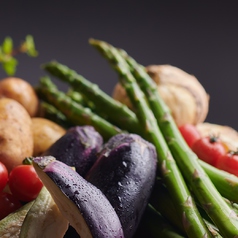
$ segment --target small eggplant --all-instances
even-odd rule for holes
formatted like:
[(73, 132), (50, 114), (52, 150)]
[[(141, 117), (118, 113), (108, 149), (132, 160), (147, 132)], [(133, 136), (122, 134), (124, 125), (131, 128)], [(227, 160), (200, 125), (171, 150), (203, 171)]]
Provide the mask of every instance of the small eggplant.
[(89, 238), (124, 238), (122, 227), (118, 216), (109, 201), (101, 191), (82, 177), (77, 172), (67, 165), (51, 156), (33, 157), (33, 165), (38, 175), (50, 193), (61, 212), (78, 233), (80, 237)]
[(98, 158), (88, 173), (85, 177), (88, 181), (100, 189), (106, 196), (111, 203), (118, 215), (123, 228), (125, 237), (129, 238), (133, 236), (137, 228), (143, 213), (148, 203), (148, 200), (150, 195), (156, 178), (157, 158), (157, 154), (154, 145), (146, 141), (141, 137), (135, 134), (126, 134), (122, 133), (112, 137), (104, 146), (101, 152), (99, 153)]
[(72, 167), (74, 167), (79, 174), (84, 177), (87, 172), (91, 167), (96, 160), (98, 151), (101, 149), (103, 143), (103, 139), (101, 135), (91, 126), (76, 126), (68, 129), (65, 135), (60, 138), (48, 149), (42, 154), (43, 156), (48, 155), (54, 156), (58, 160), (63, 162)]

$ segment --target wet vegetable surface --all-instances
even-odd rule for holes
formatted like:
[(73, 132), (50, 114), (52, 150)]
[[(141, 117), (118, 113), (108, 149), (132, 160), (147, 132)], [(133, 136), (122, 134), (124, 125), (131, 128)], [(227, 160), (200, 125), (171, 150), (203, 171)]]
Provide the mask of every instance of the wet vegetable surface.
[(99, 158), (86, 176), (87, 180), (99, 188), (106, 196), (116, 211), (121, 221), (124, 231), (125, 237), (132, 237), (137, 228), (142, 215), (146, 206), (155, 180), (156, 170), (156, 163), (157, 159), (154, 146), (143, 139), (139, 136), (134, 134), (118, 134), (110, 139), (99, 154)]
[(96, 160), (97, 156), (96, 156), (102, 146), (103, 140), (100, 134), (91, 126), (76, 126), (69, 128), (65, 135), (55, 142), (48, 150), (43, 153), (43, 155), (52, 155), (58, 160), (63, 162), (70, 166), (75, 167), (76, 171), (83, 177)]

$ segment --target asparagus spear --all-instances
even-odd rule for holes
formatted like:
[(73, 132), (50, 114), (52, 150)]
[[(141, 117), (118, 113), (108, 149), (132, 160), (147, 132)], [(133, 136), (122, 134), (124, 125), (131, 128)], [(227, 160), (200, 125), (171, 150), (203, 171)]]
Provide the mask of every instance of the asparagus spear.
[(69, 96), (75, 101), (83, 105), (87, 104), (86, 103), (86, 102), (83, 97), (81, 93), (77, 92), (74, 90), (70, 88), (66, 93), (67, 96)]
[(86, 108), (74, 101), (68, 96), (63, 92), (58, 90), (55, 85), (51, 84), (48, 78), (41, 78), (40, 85), (35, 89), (39, 97), (52, 105), (59, 110), (66, 116), (68, 121), (74, 125), (82, 125), (86, 124), (91, 125), (102, 135), (105, 140), (109, 139), (112, 136), (122, 132), (122, 130), (95, 114), (88, 108)]
[[(176, 211), (175, 207), (168, 191), (160, 178), (158, 178), (155, 183), (149, 202), (152, 207), (156, 210), (172, 224), (175, 228), (179, 230), (182, 235), (184, 231), (181, 221), (180, 219), (179, 221)], [(213, 237), (221, 237), (218, 230), (211, 221), (209, 217), (206, 216), (208, 215), (203, 213), (205, 213), (203, 209), (202, 209), (198, 206), (199, 211), (203, 218), (203, 219), (211, 233), (212, 233)]]
[(70, 88), (66, 93), (67, 96), (72, 97), (70, 98), (83, 106), (90, 108), (92, 111), (93, 112), (99, 115), (100, 117), (101, 115), (104, 119), (108, 119), (107, 114), (103, 114), (103, 113), (100, 109), (96, 108), (94, 102), (91, 101), (85, 98), (80, 92), (76, 91), (72, 88)]
[(178, 210), (179, 217), (182, 221), (185, 230), (189, 237), (212, 237), (199, 213), (191, 195), (171, 153), (158, 126), (155, 118), (146, 101), (144, 93), (140, 90), (125, 61), (117, 52), (118, 51), (107, 43), (91, 39), (89, 43), (100, 51), (104, 57), (108, 59), (112, 66), (119, 74), (120, 82), (125, 89), (135, 109), (136, 109), (138, 118), (142, 128), (143, 128), (146, 139), (153, 143), (156, 147), (158, 158), (158, 166), (164, 181)]
[(233, 202), (238, 203), (238, 177), (225, 171), (221, 170), (218, 169), (213, 166), (212, 166), (201, 160), (199, 160), (199, 163), (202, 167), (211, 180), (215, 186), (216, 188), (222, 196)]
[(52, 105), (48, 103), (43, 101), (40, 106), (41, 106), (43, 112), (42, 112), (44, 117), (55, 122), (65, 128), (68, 128), (72, 126), (72, 124), (68, 122), (68, 121), (65, 115), (60, 111)]
[(53, 61), (43, 65), (43, 68), (52, 75), (57, 77), (61, 80), (65, 82), (69, 83), (74, 90), (79, 92), (84, 95), (87, 99), (93, 102), (97, 109), (103, 112), (108, 115), (108, 118), (114, 125), (116, 121), (118, 127), (123, 126), (127, 131), (131, 132), (140, 131), (140, 126), (136, 116), (134, 112), (130, 110), (127, 106), (115, 100), (100, 89), (97, 85), (92, 83), (85, 78), (81, 75), (80, 75), (75, 71), (71, 69), (66, 66), (55, 61)]
[(238, 234), (238, 218), (232, 209), (228, 206), (207, 175), (201, 166), (195, 153), (193, 153), (184, 140), (178, 129), (176, 124), (173, 119), (169, 109), (160, 96), (155, 83), (146, 72), (143, 67), (130, 57), (128, 56), (125, 58), (131, 67), (131, 71), (147, 98), (150, 106), (156, 118), (162, 133), (168, 144), (170, 149), (184, 176), (190, 185), (195, 195), (206, 211), (207, 213), (219, 229), (224, 237), (236, 237)]

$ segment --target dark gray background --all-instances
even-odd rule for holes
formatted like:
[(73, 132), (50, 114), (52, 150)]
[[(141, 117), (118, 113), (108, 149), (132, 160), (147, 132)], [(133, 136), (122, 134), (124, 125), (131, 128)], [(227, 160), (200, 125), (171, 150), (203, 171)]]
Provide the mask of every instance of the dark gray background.
[[(19, 64), (16, 75), (23, 78), (36, 85), (39, 78), (46, 73), (40, 68), (41, 64), (54, 59), (67, 65), (97, 84), (110, 95), (117, 80), (117, 76), (104, 59), (88, 43), (88, 39), (92, 37), (106, 41), (116, 46), (124, 49), (139, 62), (144, 65), (155, 64), (169, 64), (179, 67), (187, 72), (195, 75), (203, 85), (210, 96), (210, 108), (207, 121), (220, 124), (226, 124), (238, 129), (237, 95), (238, 63), (238, 17), (236, 1), (151, 1), (137, 1), (133, 0), (123, 1), (114, 0), (108, 1), (80, 1), (72, 0), (64, 1), (50, 0), (46, 1), (0, 0), (0, 41), (2, 42), (5, 36), (11, 36), (16, 45), (28, 34), (33, 34), (39, 55), (37, 58), (30, 58), (24, 55), (18, 56)], [(6, 77), (5, 73), (0, 68), (0, 78)]]

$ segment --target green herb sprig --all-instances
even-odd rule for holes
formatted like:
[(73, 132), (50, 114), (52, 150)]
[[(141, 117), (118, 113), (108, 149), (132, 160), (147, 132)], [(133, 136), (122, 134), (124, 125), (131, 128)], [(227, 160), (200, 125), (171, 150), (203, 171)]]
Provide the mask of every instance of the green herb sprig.
[(2, 64), (2, 67), (4, 71), (5, 71), (8, 76), (13, 75), (16, 73), (16, 69), (18, 64), (18, 60), (16, 58), (17, 55), (23, 53), (27, 54), (30, 57), (34, 57), (38, 56), (38, 53), (36, 49), (35, 50), (35, 45), (33, 37), (31, 35), (27, 35), (24, 41), (16, 48), (14, 48), (13, 42), (12, 38), (8, 36), (4, 39), (2, 44), (0, 46), (0, 64)]

